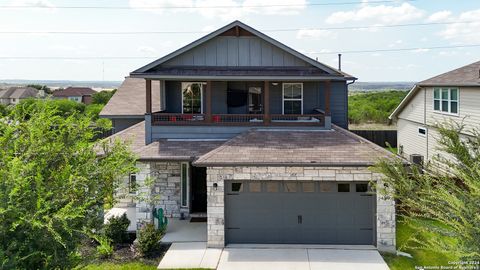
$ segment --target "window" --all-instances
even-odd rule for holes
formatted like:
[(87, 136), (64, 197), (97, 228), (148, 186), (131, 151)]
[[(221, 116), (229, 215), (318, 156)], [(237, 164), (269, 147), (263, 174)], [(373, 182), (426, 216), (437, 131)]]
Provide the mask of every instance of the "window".
[(231, 184), (231, 188), (232, 192), (240, 192), (244, 189), (241, 188), (243, 187), (242, 183), (236, 182), (238, 183), (233, 183)]
[(136, 193), (137, 184), (136, 183), (136, 174), (134, 173), (130, 173), (129, 178), (129, 182), (128, 186), (129, 190), (129, 193), (133, 194)]
[(435, 88), (434, 91), (434, 101), (433, 108), (434, 106), (434, 111), (453, 114), (458, 114), (458, 101), (459, 103), (458, 92), (460, 90), (453, 88)]
[(188, 207), (188, 181), (189, 176), (188, 173), (188, 164), (186, 163), (182, 163), (181, 166), (181, 206), (184, 207)]
[(284, 184), (284, 191), (287, 192), (297, 192), (297, 183), (295, 182), (288, 182)]
[(182, 82), (182, 113), (189, 114), (199, 114), (203, 113), (203, 88), (206, 83), (192, 83)]
[(283, 114), (303, 114), (303, 83), (283, 83)]
[(249, 114), (260, 114), (263, 112), (262, 103), (262, 88), (260, 87), (249, 87), (248, 90), (249, 110)]
[(350, 192), (350, 184), (338, 184), (338, 192)]
[(261, 182), (250, 182), (249, 185), (249, 191), (252, 192), (261, 192)]
[(362, 184), (356, 184), (356, 192), (367, 192), (368, 190), (368, 184), (364, 183), (360, 183)]

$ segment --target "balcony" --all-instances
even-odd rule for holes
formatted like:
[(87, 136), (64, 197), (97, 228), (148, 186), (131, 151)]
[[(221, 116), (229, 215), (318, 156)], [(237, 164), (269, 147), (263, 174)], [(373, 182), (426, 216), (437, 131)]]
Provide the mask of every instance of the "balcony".
[(167, 113), (158, 112), (152, 114), (151, 121), (152, 126), (184, 125), (195, 126), (205, 125), (220, 126), (312, 126), (325, 127), (325, 118), (324, 114), (272, 114), (269, 115), (265, 114), (212, 114), (210, 117), (206, 114), (189, 114)]

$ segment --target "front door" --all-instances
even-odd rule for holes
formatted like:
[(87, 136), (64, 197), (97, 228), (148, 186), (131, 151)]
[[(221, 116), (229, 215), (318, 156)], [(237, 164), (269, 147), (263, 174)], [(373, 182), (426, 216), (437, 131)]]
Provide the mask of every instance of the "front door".
[(207, 197), (206, 174), (206, 168), (199, 167), (195, 167), (191, 166), (191, 178), (192, 194), (191, 211), (192, 213), (205, 212), (207, 211)]

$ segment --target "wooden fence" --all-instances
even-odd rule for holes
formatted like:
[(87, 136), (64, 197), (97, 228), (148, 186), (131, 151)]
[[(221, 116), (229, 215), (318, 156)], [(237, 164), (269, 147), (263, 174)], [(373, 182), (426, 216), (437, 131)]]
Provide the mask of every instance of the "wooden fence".
[(397, 147), (397, 131), (395, 130), (349, 130), (352, 132), (378, 145), (382, 147), (388, 147), (387, 142), (392, 147)]

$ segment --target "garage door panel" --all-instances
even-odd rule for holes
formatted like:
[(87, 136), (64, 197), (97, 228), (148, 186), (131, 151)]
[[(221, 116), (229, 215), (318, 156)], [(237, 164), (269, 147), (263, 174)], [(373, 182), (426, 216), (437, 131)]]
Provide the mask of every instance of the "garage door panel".
[(254, 193), (247, 188), (237, 193), (226, 193), (225, 207), (226, 229), (226, 241), (230, 243), (315, 244), (374, 244), (374, 220), (375, 196), (365, 196), (366, 193), (356, 192), (354, 188), (356, 184), (350, 183), (350, 192), (337, 192), (336, 183), (325, 185), (330, 188), (320, 188), (319, 183), (309, 182), (307, 188), (303, 188), (302, 183), (282, 181), (242, 181), (245, 183), (256, 182)]

